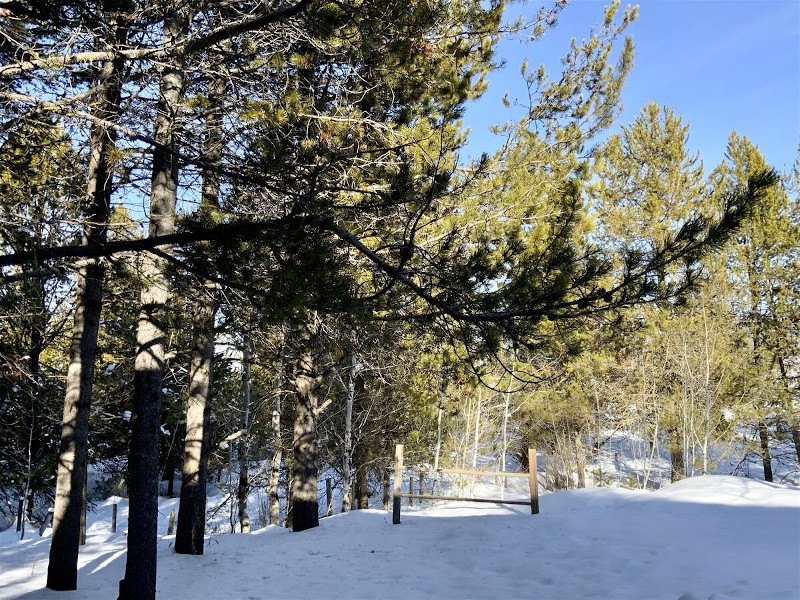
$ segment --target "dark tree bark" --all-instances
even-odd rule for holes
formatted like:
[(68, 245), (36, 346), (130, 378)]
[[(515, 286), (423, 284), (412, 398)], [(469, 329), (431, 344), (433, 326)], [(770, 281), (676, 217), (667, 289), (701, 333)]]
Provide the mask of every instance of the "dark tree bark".
[(674, 483), (685, 478), (684, 455), (682, 446), (677, 443), (670, 447), (671, 463), (671, 483)]
[(88, 503), (88, 458), (84, 466), (84, 481), (82, 493), (79, 541), (79, 545), (82, 546), (86, 544), (86, 526)]
[(367, 467), (362, 461), (358, 466), (356, 473), (355, 495), (357, 500), (357, 509), (369, 509), (369, 503), (368, 480), (367, 475), (368, 471)]
[(249, 431), (251, 388), (252, 341), (248, 332), (244, 335), (243, 353), (242, 398), (240, 428), (243, 432), (238, 442), (239, 476), (237, 492), (238, 513), (241, 533), (250, 533), (251, 525), (247, 503), (249, 492), (249, 467), (247, 438)]
[(355, 469), (355, 473), (353, 491), (354, 500), (353, 509), (364, 509), (368, 508), (369, 497), (368, 486), (368, 469), (369, 453), (363, 442), (355, 445), (353, 455), (353, 465)]
[(763, 420), (758, 423), (758, 428), (761, 450), (761, 454), (764, 471), (764, 479), (769, 482), (773, 482), (773, 474), (771, 462), (771, 455), (769, 447), (769, 432), (766, 424)]
[(318, 391), (323, 379), (316, 363), (316, 349), (321, 329), (319, 317), (314, 312), (307, 321), (298, 328), (298, 355), (296, 360), (293, 380), (295, 405), (292, 474), (292, 529), (296, 532), (319, 526), (318, 509), (318, 446), (317, 429)]
[(97, 335), (99, 328), (102, 288), (100, 281), (102, 271), (94, 264), (79, 273), (70, 357), (66, 385), (66, 395), (63, 417), (51, 546), (49, 556), (47, 587), (54, 590), (77, 590), (77, 567), (80, 539), (85, 467), (87, 459), (89, 409)]
[[(284, 527), (288, 529), (293, 529), (293, 502), (292, 498), (293, 492), (293, 478), (288, 475), (285, 484), (285, 492), (287, 500), (286, 519), (285, 517)], [(292, 473), (292, 465), (293, 461), (289, 457), (287, 460), (287, 469), (288, 473)]]
[(165, 473), (167, 480), (167, 497), (172, 498), (174, 497), (174, 489), (175, 473), (176, 469), (173, 464), (169, 464), (166, 468)]
[[(78, 271), (73, 327), (67, 375), (53, 522), (53, 530), (48, 566), (47, 587), (54, 590), (77, 590), (77, 573), (78, 549), (81, 542), (81, 530), (83, 499), (87, 468), (89, 419), (97, 344), (102, 305), (104, 270), (98, 259), (88, 259)], [(115, 137), (113, 129), (95, 125), (91, 128), (87, 184), (88, 207), (83, 239), (83, 245), (100, 245), (106, 240), (112, 190), (112, 174), (109, 167), (109, 153), (113, 146)], [(120, 100), (122, 59), (103, 62), (98, 80), (97, 115), (106, 122), (116, 120), (119, 112)], [(117, 34), (117, 43), (124, 41), (124, 30), (121, 26)]]
[[(126, 570), (124, 579), (120, 581), (120, 600), (155, 600), (157, 563), (159, 415), (161, 402), (161, 387), (165, 356), (166, 330), (166, 306), (169, 296), (169, 285), (164, 273), (163, 259), (148, 254), (141, 259), (141, 272), (145, 283), (141, 293), (141, 306), (137, 334), (137, 352), (134, 367), (134, 392), (131, 423), (132, 431), (128, 478), (130, 503)], [(159, 97), (154, 137), (158, 144), (153, 150), (153, 168), (149, 230), (150, 237), (174, 232), (178, 168), (177, 156), (171, 151), (176, 148), (185, 77), (182, 61), (167, 60), (163, 68), (159, 85)], [(163, 41), (166, 48), (179, 46), (186, 36), (190, 19), (190, 6), (180, 1), (164, 7)]]

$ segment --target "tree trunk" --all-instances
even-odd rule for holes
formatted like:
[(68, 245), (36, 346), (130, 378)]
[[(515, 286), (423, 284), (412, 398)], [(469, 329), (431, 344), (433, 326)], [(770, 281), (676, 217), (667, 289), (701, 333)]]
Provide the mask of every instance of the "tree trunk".
[[(80, 547), (86, 544), (86, 521), (88, 505), (88, 458), (84, 467), (84, 482), (82, 494), (81, 511), (80, 526), (79, 543)], [(29, 506), (32, 505), (32, 498)]]
[(368, 450), (363, 443), (357, 445), (354, 449), (354, 456), (353, 465), (355, 469), (354, 494), (355, 501), (353, 507), (356, 509), (365, 509), (369, 507), (368, 476), (368, 467), (369, 455)]
[[(70, 346), (56, 489), (56, 497), (53, 516), (53, 531), (48, 564), (47, 587), (54, 590), (77, 590), (77, 568), (83, 493), (88, 455), (88, 427), (97, 344), (102, 305), (103, 281), (104, 274), (102, 264), (97, 260), (86, 260), (78, 271), (72, 337)], [(112, 189), (112, 177), (109, 167), (109, 153), (114, 143), (115, 135), (113, 130), (95, 124), (90, 131), (90, 149), (88, 166), (87, 195), (91, 203), (86, 219), (83, 244), (103, 244), (106, 239)], [(116, 120), (119, 110), (121, 82), (122, 58), (103, 63), (98, 82), (97, 116), (106, 121)], [(124, 32), (120, 29), (116, 35), (117, 41), (124, 42)]]
[[(390, 477), (389, 470), (383, 466), (381, 469), (382, 474), (383, 494), (382, 498), (384, 510), (389, 510), (390, 502)], [(420, 480), (420, 491), (422, 487)]]
[(434, 461), (434, 472), (433, 493), (435, 494), (437, 489), (439, 489), (440, 482), (439, 465), (441, 448), (442, 426), (442, 420), (444, 405), (444, 394), (445, 384), (443, 380), (442, 387), (442, 391), (440, 392), (439, 401), (437, 421), (437, 438)]
[(580, 433), (575, 433), (575, 440), (576, 463), (577, 473), (577, 481), (578, 479), (577, 488), (586, 488), (585, 477), (586, 453), (584, 444)]
[[(503, 417), (501, 437), (502, 441), (500, 464), (500, 471), (505, 473), (507, 468), (508, 440), (508, 423), (510, 414), (511, 386), (513, 381), (510, 377), (509, 388), (506, 393), (505, 397)], [(503, 478), (502, 487), (503, 492), (507, 487), (507, 478)]]
[(773, 474), (771, 462), (771, 455), (769, 447), (769, 433), (765, 421), (760, 421), (758, 424), (758, 430), (760, 441), (762, 461), (764, 470), (764, 479), (768, 482), (773, 482)]
[[(202, 555), (204, 551), (204, 540), (206, 517), (209, 441), (210, 437), (208, 427), (212, 404), (213, 363), (215, 346), (214, 325), (219, 303), (219, 290), (215, 284), (208, 283), (197, 287), (194, 311), (195, 339), (190, 362), (190, 376), (187, 408), (181, 495), (175, 546), (175, 552), (183, 554)], [(212, 73), (209, 82), (205, 129), (204, 159), (212, 168), (204, 167), (202, 173), (202, 193), (199, 218), (205, 222), (213, 211), (219, 207), (220, 182), (218, 172), (212, 167), (221, 161), (222, 145), (223, 100), (226, 89), (225, 79), (217, 73)]]
[(292, 530), (297, 532), (318, 526), (319, 522), (318, 509), (317, 470), (318, 447), (317, 428), (318, 390), (322, 382), (322, 376), (317, 369), (315, 352), (321, 328), (319, 317), (314, 313), (299, 329), (299, 347), (293, 382), (295, 403), (292, 473)]
[(280, 505), (279, 490), (281, 466), (283, 455), (283, 442), (281, 432), (282, 393), (284, 373), (284, 341), (282, 337), (276, 372), (275, 389), (275, 403), (272, 415), (272, 427), (273, 449), (269, 480), (269, 523), (278, 526), (280, 521)]
[(482, 412), (482, 388), (480, 386), (478, 392), (474, 430), (474, 434), (472, 451), (471, 466), (473, 470), (477, 469), (477, 462), (480, 438), (481, 410)]
[[(44, 280), (25, 281), (25, 295), (31, 298), (32, 310), (29, 318), (23, 317), (24, 329), (29, 340), (28, 353), (28, 371), (31, 382), (35, 389), (41, 387), (40, 374), (40, 360), (44, 347), (44, 335), (47, 324), (48, 308)], [(34, 473), (39, 467), (46, 450), (42, 446), (40, 437), (37, 433), (37, 419), (42, 411), (44, 400), (36, 390), (30, 396), (30, 408), (28, 413), (23, 416), (22, 422), (28, 433), (25, 485), (25, 490), (23, 496), (26, 500), (26, 511), (28, 515), (28, 521), (31, 521), (34, 508)], [(36, 232), (40, 240), (45, 235), (41, 232)], [(24, 537), (24, 526), (22, 530)]]
[(443, 405), (443, 397), (440, 397), (439, 401), (437, 421), (437, 438), (435, 451), (434, 470), (438, 472), (440, 458), (441, 446), (442, 423)]
[(249, 467), (247, 437), (249, 433), (249, 418), (251, 394), (250, 386), (252, 353), (252, 342), (249, 332), (244, 336), (242, 386), (242, 400), (240, 429), (244, 432), (238, 442), (239, 478), (237, 492), (238, 513), (241, 533), (249, 533), (251, 529), (250, 519), (247, 504), (249, 492)]
[(800, 462), (800, 418), (795, 411), (788, 375), (783, 357), (778, 356), (777, 360), (783, 381), (786, 388), (787, 396), (787, 412), (788, 424), (793, 442), (798, 462)]
[[(161, 387), (165, 356), (167, 304), (169, 293), (163, 258), (146, 253), (141, 260), (141, 271), (144, 284), (141, 294), (141, 308), (137, 332), (137, 352), (134, 365), (134, 389), (131, 424), (132, 431), (128, 470), (129, 493), (128, 550), (124, 579), (120, 581), (119, 600), (155, 600), (157, 563), (159, 415), (161, 402)], [(174, 233), (177, 192), (178, 161), (175, 153), (185, 79), (183, 65), (179, 61), (166, 61), (161, 74), (154, 138), (157, 144), (153, 149), (153, 168), (149, 230), (150, 238)], [(163, 41), (166, 48), (179, 47), (187, 33), (190, 20), (190, 6), (184, 3), (171, 3), (164, 8)]]
[(342, 512), (346, 512), (350, 510), (351, 506), (351, 486), (352, 468), (351, 464), (353, 448), (352, 439), (352, 418), (355, 393), (355, 378), (356, 360), (354, 355), (351, 351), (350, 358), (350, 365), (348, 371), (348, 378), (346, 396), (345, 431), (344, 436), (343, 469), (344, 487), (342, 505)]
[(790, 430), (797, 457), (798, 462), (800, 462), (800, 424), (790, 423)]
[(357, 505), (358, 509), (369, 509), (368, 472), (368, 468), (364, 461), (361, 461), (356, 472), (356, 478), (355, 493), (357, 500)]
[(671, 482), (674, 483), (685, 478), (684, 457), (683, 447), (678, 440), (672, 446), (670, 449), (671, 461)]
[(468, 469), (468, 457), (471, 446), (469, 442), (472, 430), (472, 420), (471, 422), (473, 411), (471, 398), (467, 398), (466, 401), (463, 412), (465, 416), (465, 424), (464, 428), (462, 449), (460, 463), (458, 466), (462, 469)]
[[(215, 348), (214, 325), (219, 303), (219, 290), (214, 283), (206, 283), (203, 287), (198, 286), (194, 309), (195, 337), (190, 364), (189, 388), (187, 406), (181, 493), (175, 547), (175, 552), (183, 554), (202, 555), (204, 551), (204, 538), (206, 521), (208, 456), (210, 434), (208, 427), (212, 404), (213, 365)], [(206, 114), (204, 156), (209, 165), (217, 165), (221, 159), (222, 143), (223, 98), (226, 90), (225, 80), (219, 75), (212, 75), (209, 84), (208, 97), (209, 107)], [(215, 169), (203, 167), (200, 219), (205, 220), (207, 212), (218, 208), (220, 188), (219, 176)]]
[(164, 473), (167, 483), (167, 497), (174, 498), (174, 490), (175, 474), (177, 467), (175, 460), (170, 453), (170, 455), (167, 460)]
[[(293, 504), (292, 500), (293, 478), (287, 475), (285, 486), (286, 508), (286, 516), (284, 526), (287, 529), (292, 529), (293, 525)], [(292, 470), (291, 467), (292, 461), (290, 457), (287, 461), (287, 470), (290, 474)]]
[(175, 552), (182, 554), (202, 555), (204, 551), (204, 539), (206, 519), (206, 497), (209, 438), (208, 424), (211, 410), (214, 347), (214, 322), (218, 304), (216, 300), (217, 289), (212, 285), (208, 285), (200, 297), (196, 299), (194, 310), (194, 321), (197, 327), (190, 363), (182, 480), (175, 545)]
[[(275, 401), (275, 409), (272, 414), (273, 453), (270, 472), (269, 483), (269, 523), (272, 525), (279, 525), (280, 515), (280, 501), (278, 492), (280, 479), (280, 474), (282, 458), (281, 415), (281, 400), (280, 381)], [(282, 370), (282, 361), (280, 367)]]

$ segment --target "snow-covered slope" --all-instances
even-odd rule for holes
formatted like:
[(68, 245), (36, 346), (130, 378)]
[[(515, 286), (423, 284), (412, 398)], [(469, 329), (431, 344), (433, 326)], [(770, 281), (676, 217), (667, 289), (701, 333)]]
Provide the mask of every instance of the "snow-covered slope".
[[(323, 519), (319, 528), (295, 534), (274, 526), (245, 535), (218, 534), (210, 537), (203, 557), (180, 556), (172, 552), (173, 537), (164, 535), (159, 546), (158, 596), (169, 600), (316, 598), (429, 598), (646, 599), (800, 599), (800, 489), (726, 476), (709, 476), (687, 480), (655, 492), (614, 489), (591, 489), (547, 494), (541, 498), (541, 514), (532, 517), (526, 507), (449, 503), (403, 511), (401, 525), (391, 525), (391, 515), (379, 510), (359, 511)], [(114, 599), (125, 561), (125, 535), (109, 532), (110, 506), (102, 504), (90, 518), (87, 544), (80, 552), (79, 592), (54, 592), (44, 589), (50, 539), (33, 532), (20, 542), (12, 529), (0, 534), (0, 597), (4, 599)], [(167, 516), (178, 500), (164, 500), (161, 505), (161, 531), (165, 533)], [(120, 531), (125, 529), (126, 506), (121, 505)]]

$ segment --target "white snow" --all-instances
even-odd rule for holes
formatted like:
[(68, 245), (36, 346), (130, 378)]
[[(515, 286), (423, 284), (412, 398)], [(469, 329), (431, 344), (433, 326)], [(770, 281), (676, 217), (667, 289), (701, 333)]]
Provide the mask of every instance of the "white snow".
[[(410, 509), (403, 506), (401, 525), (392, 525), (391, 513), (380, 510), (355, 511), (322, 519), (320, 527), (297, 534), (272, 525), (249, 534), (216, 533), (207, 539), (204, 557), (177, 555), (173, 551), (174, 536), (166, 536), (167, 520), (178, 499), (161, 499), (158, 597), (171, 600), (317, 598), (370, 598), (435, 599), (468, 598), (739, 600), (800, 599), (800, 488), (728, 476), (694, 477), (656, 491), (599, 488), (551, 493), (540, 497), (541, 514), (532, 516), (527, 507), (457, 502)], [(55, 592), (45, 589), (49, 539), (29, 530), (22, 542), (12, 528), (0, 534), (0, 599), (106, 599), (116, 597), (118, 582), (124, 574), (127, 503), (120, 503), (118, 533), (110, 534), (111, 501), (105, 501), (89, 517), (87, 544), (80, 551), (79, 591)]]

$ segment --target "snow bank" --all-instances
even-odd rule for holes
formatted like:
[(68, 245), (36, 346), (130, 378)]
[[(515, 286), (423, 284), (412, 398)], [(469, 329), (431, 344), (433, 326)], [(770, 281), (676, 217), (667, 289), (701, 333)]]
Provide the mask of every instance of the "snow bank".
[[(723, 600), (727, 599), (800, 599), (800, 489), (726, 476), (711, 476), (688, 480), (655, 492), (602, 488), (553, 493), (541, 496), (541, 515), (530, 516), (528, 508), (451, 502), (426, 508), (403, 509), (401, 525), (391, 525), (391, 514), (380, 510), (357, 511), (321, 520), (320, 527), (297, 534), (272, 526), (244, 535), (219, 534), (208, 538), (204, 557), (184, 556), (173, 553), (174, 536), (163, 535), (159, 543), (158, 597), (172, 600), (318, 598), (381, 598), (424, 599), (475, 598)], [(89, 519), (88, 542), (80, 554), (79, 592), (56, 592), (44, 589), (50, 538), (33, 535), (20, 542), (11, 530), (0, 535), (0, 596), (3, 600), (66, 599), (104, 600), (114, 597), (124, 571), (127, 506), (121, 503), (119, 533), (109, 532), (110, 505), (103, 502)], [(162, 499), (159, 529), (164, 535), (169, 511), (177, 506), (177, 500)]]

